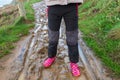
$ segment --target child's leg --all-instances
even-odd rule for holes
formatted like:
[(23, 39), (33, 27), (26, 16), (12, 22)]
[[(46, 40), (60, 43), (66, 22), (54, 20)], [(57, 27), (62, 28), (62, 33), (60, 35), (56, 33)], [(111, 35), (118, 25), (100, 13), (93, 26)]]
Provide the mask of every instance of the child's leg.
[(48, 57), (51, 58), (56, 56), (57, 50), (57, 46), (59, 38), (59, 33), (60, 25), (62, 17), (63, 16), (59, 16), (57, 12), (58, 12), (57, 9), (57, 7), (53, 6), (51, 7), (49, 7), (48, 12), (48, 29), (49, 27), (48, 32), (49, 43), (48, 50)]
[(78, 44), (78, 10), (77, 6), (78, 8), (77, 4), (72, 4), (67, 6), (69, 7), (67, 8), (71, 9), (64, 15), (64, 18), (66, 26), (66, 32), (67, 42), (69, 54), (70, 62), (71, 71), (74, 77), (75, 76), (80, 76), (81, 72), (80, 74), (80, 70), (77, 64), (76, 64), (79, 60)]
[(78, 12), (77, 4), (72, 4), (74, 5), (69, 6), (69, 10), (71, 7), (71, 10), (67, 13), (64, 15), (64, 18), (66, 26), (66, 31), (67, 43), (69, 51), (69, 57), (71, 62), (73, 63), (77, 63), (79, 60), (78, 45), (78, 15), (77, 10)]

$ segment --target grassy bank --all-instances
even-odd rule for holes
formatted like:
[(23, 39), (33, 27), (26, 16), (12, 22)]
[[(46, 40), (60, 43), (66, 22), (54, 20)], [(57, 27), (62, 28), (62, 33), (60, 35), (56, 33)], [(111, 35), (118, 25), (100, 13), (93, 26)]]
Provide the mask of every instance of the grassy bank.
[(34, 12), (32, 8), (32, 4), (36, 2), (38, 2), (41, 0), (29, 0), (31, 1), (27, 2), (24, 3), (26, 12), (27, 14), (27, 19), (25, 20), (24, 18), (20, 17), (16, 20), (14, 24), (6, 26), (1, 27), (0, 30), (0, 58), (7, 54), (9, 54), (11, 49), (13, 49), (15, 47), (14, 44), (14, 43), (20, 39), (21, 37), (26, 35), (29, 34), (29, 30), (34, 27)]
[[(120, 38), (113, 38), (118, 34), (120, 34), (120, 1), (118, 0), (86, 0), (86, 1), (83, 5), (79, 7), (79, 28), (83, 33), (83, 38), (88, 46), (92, 49), (95, 53), (109, 69), (110, 70), (111, 70), (115, 77), (120, 75)], [(114, 30), (118, 30), (119, 28), (119, 31), (112, 31)], [(108, 36), (110, 35), (115, 35), (113, 36)]]

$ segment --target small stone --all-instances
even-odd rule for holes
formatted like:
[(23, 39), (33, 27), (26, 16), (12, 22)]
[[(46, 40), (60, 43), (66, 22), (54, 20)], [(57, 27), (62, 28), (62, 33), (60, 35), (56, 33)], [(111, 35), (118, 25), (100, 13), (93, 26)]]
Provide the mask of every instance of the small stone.
[(38, 56), (34, 54), (32, 55), (31, 55), (29, 59), (31, 60), (35, 60), (37, 57)]
[(62, 50), (61, 53), (62, 54), (65, 56), (68, 56), (68, 51), (66, 50)]
[(22, 73), (18, 79), (19, 80), (25, 80), (25, 74)]
[(47, 25), (44, 25), (42, 29), (43, 30), (48, 30), (48, 29)]
[(48, 37), (48, 34), (45, 34), (44, 36), (45, 38)]
[(65, 63), (69, 63), (70, 61), (69, 62), (69, 57), (65, 57), (64, 60)]
[(64, 40), (63, 39), (59, 39), (59, 43), (64, 43)]
[(45, 31), (42, 32), (43, 35), (47, 35), (47, 32)]
[(48, 46), (48, 43), (45, 43), (44, 45), (45, 47)]
[(62, 42), (60, 42), (59, 45), (60, 47), (64, 47), (62, 46), (66, 45)]
[(65, 50), (68, 50), (68, 46), (66, 44), (64, 47)]
[(65, 55), (61, 53), (59, 53), (58, 57), (62, 59), (66, 56)]
[(42, 23), (44, 19), (42, 18), (40, 20)]
[(79, 65), (77, 66), (84, 68), (84, 67), (83, 63), (79, 61), (77, 64)]
[(40, 13), (41, 16), (45, 16), (45, 13), (43, 12)]
[(39, 24), (37, 24), (36, 23), (35, 28), (41, 27), (43, 25)]

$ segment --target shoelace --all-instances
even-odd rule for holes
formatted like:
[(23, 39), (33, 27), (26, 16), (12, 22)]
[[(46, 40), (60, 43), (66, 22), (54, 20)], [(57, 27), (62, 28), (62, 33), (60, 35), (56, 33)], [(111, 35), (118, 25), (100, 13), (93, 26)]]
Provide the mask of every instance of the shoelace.
[(73, 64), (72, 66), (71, 64), (72, 72), (75, 73), (79, 72), (78, 67), (76, 64)]
[(49, 60), (45, 62), (49, 63), (47, 64), (49, 64), (53, 61), (51, 59), (47, 59)]
[(71, 67), (74, 68), (78, 68), (78, 66), (77, 65), (73, 63), (72, 65), (71, 63)]
[(45, 62), (48, 64), (52, 64), (50, 63), (53, 62), (53, 59), (49, 59)]

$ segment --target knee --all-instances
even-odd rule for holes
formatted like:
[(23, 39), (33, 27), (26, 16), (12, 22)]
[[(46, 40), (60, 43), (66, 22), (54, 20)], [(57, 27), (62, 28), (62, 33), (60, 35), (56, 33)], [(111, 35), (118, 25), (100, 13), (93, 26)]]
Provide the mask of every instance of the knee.
[(49, 43), (50, 42), (56, 42), (54, 43), (58, 42), (59, 36), (59, 31), (53, 31), (49, 29), (48, 32)]
[(68, 45), (72, 45), (70, 46), (78, 44), (78, 28), (77, 30), (71, 31), (67, 31), (66, 34), (67, 39), (66, 40)]

